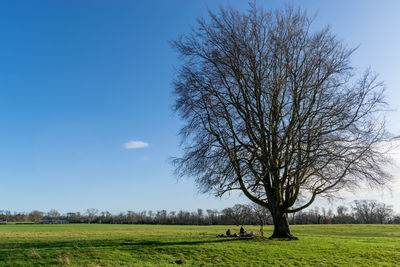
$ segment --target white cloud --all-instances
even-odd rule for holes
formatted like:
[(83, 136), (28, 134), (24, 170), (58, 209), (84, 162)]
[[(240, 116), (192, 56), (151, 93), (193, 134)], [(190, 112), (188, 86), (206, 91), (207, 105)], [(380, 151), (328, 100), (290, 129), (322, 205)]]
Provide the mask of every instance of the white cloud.
[(130, 141), (124, 144), (125, 149), (135, 149), (147, 147), (150, 145), (146, 142), (134, 140), (132, 141)]

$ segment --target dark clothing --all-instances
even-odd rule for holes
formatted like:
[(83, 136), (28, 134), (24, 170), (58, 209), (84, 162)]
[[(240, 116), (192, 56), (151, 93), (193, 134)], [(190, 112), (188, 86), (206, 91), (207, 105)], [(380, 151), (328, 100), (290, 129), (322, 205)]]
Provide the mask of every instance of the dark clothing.
[(241, 227), (240, 230), (240, 235), (241, 237), (245, 236), (245, 232), (246, 233), (243, 227)]

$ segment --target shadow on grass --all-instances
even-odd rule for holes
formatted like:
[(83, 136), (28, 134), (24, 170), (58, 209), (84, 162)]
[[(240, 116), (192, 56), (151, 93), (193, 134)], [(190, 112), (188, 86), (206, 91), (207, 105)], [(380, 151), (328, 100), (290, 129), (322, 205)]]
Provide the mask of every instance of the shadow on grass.
[(137, 246), (164, 246), (185, 245), (196, 245), (214, 243), (236, 242), (241, 241), (246, 241), (250, 239), (229, 238), (227, 238), (221, 239), (223, 238), (216, 240), (206, 240), (188, 241), (184, 241), (164, 242), (154, 240), (150, 241), (133, 242), (135, 241), (121, 243), (122, 245)]
[(125, 239), (113, 239), (111, 240), (105, 239), (89, 241), (77, 241), (41, 242), (31, 242), (23, 243), (23, 242), (8, 244), (1, 244), (0, 258), (14, 251), (17, 252), (21, 252), (21, 250), (28, 250), (33, 248), (38, 249), (65, 249), (69, 250), (88, 249), (94, 249), (112, 247), (119, 250), (133, 250), (150, 248), (174, 246), (188, 246), (206, 244), (212, 244), (236, 242), (248, 242), (252, 238), (221, 238), (221, 239), (185, 241), (165, 241), (165, 242), (157, 240), (135, 240), (129, 241)]

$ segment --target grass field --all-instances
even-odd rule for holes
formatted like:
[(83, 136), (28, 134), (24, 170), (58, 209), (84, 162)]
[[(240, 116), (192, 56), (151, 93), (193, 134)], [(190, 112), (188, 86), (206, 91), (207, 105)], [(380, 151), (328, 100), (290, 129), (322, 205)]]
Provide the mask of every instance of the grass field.
[[(143, 225), (72, 225), (0, 225), (0, 266), (161, 266), (176, 265), (211, 266), (336, 266), (393, 266), (400, 265), (400, 225), (316, 225), (292, 226), (292, 231), (300, 239), (296, 241), (247, 240), (231, 238), (216, 238), (217, 234), (223, 233), (229, 228), (234, 232), (239, 232), (239, 226), (177, 226)], [(245, 227), (247, 231), (258, 231), (256, 226)], [(272, 227), (266, 226), (266, 235), (272, 234)]]

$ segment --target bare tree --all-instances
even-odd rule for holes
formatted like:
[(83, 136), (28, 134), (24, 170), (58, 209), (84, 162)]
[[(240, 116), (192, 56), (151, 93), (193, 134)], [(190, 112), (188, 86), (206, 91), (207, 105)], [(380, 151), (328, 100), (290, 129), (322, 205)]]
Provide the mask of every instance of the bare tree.
[(271, 215), (268, 209), (264, 206), (259, 205), (255, 203), (254, 202), (251, 206), (250, 204), (251, 209), (253, 212), (257, 217), (258, 221), (262, 221), (261, 220), (266, 224), (270, 224), (271, 222)]
[(400, 215), (395, 215), (391, 218), (390, 223), (395, 224), (400, 224)]
[[(302, 11), (291, 8), (269, 12), (258, 8), (253, 4), (248, 12), (242, 13), (233, 9), (221, 9), (219, 14), (209, 12), (209, 20), (199, 18), (197, 28), (172, 43), (183, 62), (174, 83), (175, 109), (186, 123), (180, 132), (184, 154), (173, 161), (178, 175), (195, 177), (199, 188), (204, 192), (215, 192), (218, 197), (232, 190), (240, 190), (252, 201), (269, 209), (274, 220), (274, 230), (272, 238), (294, 238), (289, 228), (288, 215), (306, 208), (319, 196), (330, 196), (344, 188), (352, 188), (361, 183), (383, 185), (390, 177), (383, 167), (388, 161), (378, 145), (386, 138), (382, 109), (386, 107), (383, 97), (384, 85), (368, 70), (358, 78), (350, 63), (350, 56), (356, 50), (348, 48), (332, 34), (328, 27), (316, 32), (311, 30), (312, 21)], [(301, 206), (296, 202), (302, 198)]]
[(32, 211), (29, 215), (30, 215), (30, 220), (37, 223), (38, 222), (41, 220), (42, 220), (43, 216), (43, 212), (36, 210)]
[(217, 224), (218, 218), (218, 211), (214, 209), (213, 210), (209, 209), (206, 210), (208, 219), (209, 222), (207, 223), (212, 224)]
[(246, 205), (239, 204), (235, 204), (232, 208), (226, 208), (222, 210), (222, 212), (227, 218), (232, 219), (235, 225), (240, 225), (247, 224), (249, 219), (251, 218), (251, 213), (252, 211), (250, 206)]
[(203, 217), (204, 213), (202, 209), (197, 209), (197, 224), (202, 224), (203, 222), (204, 217), (203, 219)]
[(97, 215), (99, 211), (97, 209), (93, 208), (88, 208), (90, 209), (87, 209), (85, 213), (86, 213), (88, 220), (88, 224), (92, 223)]
[(348, 213), (349, 209), (348, 207), (341, 205), (337, 207), (337, 212), (336, 210), (337, 215), (334, 218), (334, 223), (346, 224), (350, 223), (354, 223), (354, 219), (352, 215)]
[(363, 223), (369, 224), (377, 222), (376, 221), (376, 210), (378, 206), (378, 202), (375, 200), (356, 200), (354, 201), (354, 205), (352, 208), (355, 213), (356, 218), (362, 222)]
[(345, 206), (341, 205), (337, 207), (337, 215), (343, 217), (341, 216), (345, 216), (348, 214), (346, 214), (348, 210), (349, 209)]
[(127, 211), (127, 214), (126, 214), (128, 222), (132, 224), (135, 223), (137, 223), (138, 219), (138, 215), (135, 212), (131, 211)]
[(389, 205), (387, 205), (384, 203), (378, 203), (377, 207), (376, 208), (376, 213), (377, 221), (381, 224), (382, 224), (388, 221), (389, 219), (393, 214), (393, 206)]
[(49, 219), (53, 221), (59, 219), (60, 214), (57, 210), (53, 209), (51, 209), (47, 214)]

